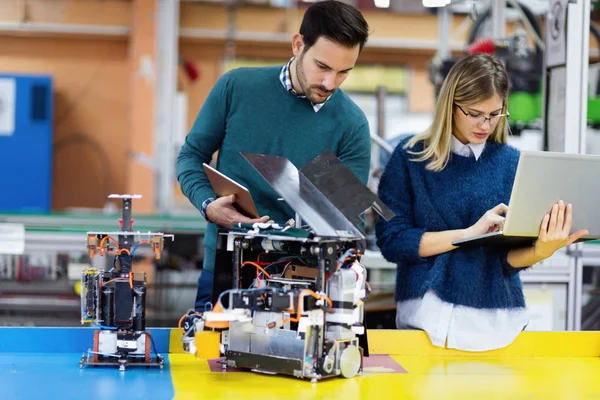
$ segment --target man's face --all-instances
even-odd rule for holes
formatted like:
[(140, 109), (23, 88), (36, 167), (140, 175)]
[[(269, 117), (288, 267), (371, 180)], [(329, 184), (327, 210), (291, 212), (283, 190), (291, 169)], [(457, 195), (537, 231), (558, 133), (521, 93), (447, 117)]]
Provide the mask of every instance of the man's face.
[(298, 35), (294, 37), (293, 48), (294, 55), (297, 57), (296, 68), (296, 76), (302, 93), (311, 101), (316, 104), (324, 102), (342, 83), (347, 77), (351, 69), (353, 69), (360, 52), (359, 44), (352, 48), (348, 48), (334, 42), (321, 36), (309, 50), (304, 51), (305, 47), (302, 40), (302, 36)]

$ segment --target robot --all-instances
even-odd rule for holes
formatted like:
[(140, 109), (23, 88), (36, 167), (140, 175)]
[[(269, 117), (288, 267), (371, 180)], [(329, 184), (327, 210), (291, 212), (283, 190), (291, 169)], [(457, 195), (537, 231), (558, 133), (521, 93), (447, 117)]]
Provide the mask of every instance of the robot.
[[(220, 331), (220, 361), (223, 369), (240, 368), (267, 374), (281, 374), (309, 380), (314, 383), (324, 378), (341, 376), (351, 378), (361, 373), (363, 357), (368, 355), (364, 315), (364, 302), (370, 291), (366, 269), (360, 262), (366, 240), (356, 225), (361, 221), (355, 214), (371, 206), (387, 220), (395, 215), (331, 153), (324, 153), (298, 171), (286, 158), (271, 156), (242, 154), (297, 213), (295, 224), (235, 224), (232, 230), (220, 232), (217, 243), (212, 309), (208, 306), (204, 312), (190, 312), (182, 318), (184, 352), (193, 353), (200, 344), (195, 342), (196, 333), (206, 330)], [(309, 228), (301, 226), (303, 219)]]
[(141, 244), (151, 245), (156, 258), (160, 258), (165, 238), (173, 239), (173, 235), (161, 233), (133, 231), (132, 200), (141, 198), (141, 195), (110, 195), (109, 198), (122, 199), (122, 217), (119, 221), (119, 230), (115, 232), (87, 232), (87, 246), (90, 258), (94, 257), (97, 252), (102, 256), (109, 254), (115, 254), (113, 267), (107, 271), (91, 267), (82, 270), (81, 283), (81, 324), (91, 323), (98, 328), (94, 333), (93, 348), (83, 355), (80, 361), (81, 368), (87, 365), (98, 366), (106, 365), (119, 367), (122, 372), (130, 365), (163, 367), (165, 359), (157, 353), (151, 334), (145, 327), (146, 299), (146, 273), (132, 273), (132, 259)]

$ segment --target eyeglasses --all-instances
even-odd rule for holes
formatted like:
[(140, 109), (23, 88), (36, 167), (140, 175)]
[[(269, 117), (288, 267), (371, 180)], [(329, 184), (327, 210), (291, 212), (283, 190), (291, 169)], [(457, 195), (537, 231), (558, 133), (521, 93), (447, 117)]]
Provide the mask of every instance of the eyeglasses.
[(481, 125), (485, 123), (486, 121), (490, 121), (490, 125), (495, 125), (502, 117), (506, 117), (510, 115), (508, 112), (504, 114), (499, 114), (491, 115), (489, 118), (482, 114), (475, 114), (468, 112), (464, 111), (458, 104), (454, 104), (461, 110), (462, 113), (474, 122)]

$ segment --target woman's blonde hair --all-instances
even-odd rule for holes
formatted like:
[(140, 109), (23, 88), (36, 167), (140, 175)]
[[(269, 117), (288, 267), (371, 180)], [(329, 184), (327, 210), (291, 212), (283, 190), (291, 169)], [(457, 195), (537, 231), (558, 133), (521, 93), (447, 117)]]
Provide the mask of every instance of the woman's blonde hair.
[[(488, 54), (471, 54), (459, 60), (452, 68), (443, 83), (438, 97), (432, 124), (425, 132), (410, 139), (404, 147), (409, 148), (423, 140), (423, 150), (410, 153), (417, 155), (412, 161), (429, 161), (426, 169), (434, 171), (440, 171), (444, 169), (450, 157), (451, 137), (453, 130), (453, 122), (454, 104), (468, 106), (485, 101), (496, 95), (503, 99), (502, 114), (507, 113), (507, 103), (509, 88), (509, 82), (505, 67), (499, 60)], [(507, 127), (506, 118), (501, 118), (488, 140), (503, 143), (507, 142)]]

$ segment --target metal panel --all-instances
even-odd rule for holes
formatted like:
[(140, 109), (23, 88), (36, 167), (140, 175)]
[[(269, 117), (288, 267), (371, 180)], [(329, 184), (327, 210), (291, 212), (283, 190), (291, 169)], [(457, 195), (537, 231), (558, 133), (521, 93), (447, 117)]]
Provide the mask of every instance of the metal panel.
[(364, 239), (363, 234), (311, 183), (309, 179), (300, 172), (287, 158), (260, 154), (241, 153), (259, 173), (288, 204), (291, 208), (299, 214), (302, 218), (314, 231), (318, 235), (324, 237), (350, 237)]
[(278, 336), (256, 335), (250, 335), (250, 349), (252, 354), (258, 354), (283, 358), (302, 360), (304, 355), (304, 340), (297, 339), (296, 331), (288, 331), (281, 329), (276, 329)]
[(326, 151), (300, 168), (300, 173), (307, 177), (316, 188), (348, 219), (355, 225), (360, 225), (363, 221), (359, 216), (371, 207), (386, 220), (392, 219), (395, 215), (370, 189), (361, 182), (351, 170), (344, 165), (342, 161), (329, 151)]
[(156, 104), (154, 162), (156, 181), (156, 208), (159, 213), (168, 213), (172, 210), (174, 196), (173, 185), (175, 179), (175, 167), (178, 148), (175, 142), (173, 111), (176, 99), (177, 83), (177, 75), (179, 32), (179, 22), (180, 0), (159, 0), (156, 7), (155, 22), (158, 32), (156, 36), (157, 61), (156, 74)]
[(230, 322), (229, 337), (229, 349), (231, 350), (243, 352), (248, 353), (250, 352), (250, 334), (244, 330), (243, 325), (248, 324), (245, 322), (239, 322), (233, 321)]
[(232, 351), (227, 351), (226, 356), (229, 365), (234, 362), (235, 367), (252, 369), (254, 371), (271, 373), (276, 372), (281, 374), (294, 375), (301, 373), (302, 365), (302, 361), (293, 359), (278, 357), (250, 354), (242, 352)]

